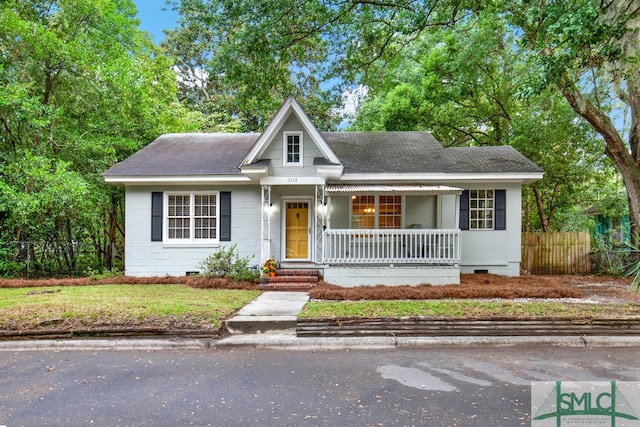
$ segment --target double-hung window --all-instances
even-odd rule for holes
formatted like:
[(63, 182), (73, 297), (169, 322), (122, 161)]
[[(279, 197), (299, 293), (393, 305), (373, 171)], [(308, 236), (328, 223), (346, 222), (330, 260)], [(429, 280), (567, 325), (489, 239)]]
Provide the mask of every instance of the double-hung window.
[(379, 209), (378, 228), (383, 229), (397, 229), (401, 228), (402, 210), (402, 198), (398, 195), (381, 195), (379, 198)]
[(192, 192), (190, 193), (167, 193), (166, 202), (166, 231), (167, 241), (177, 243), (209, 243), (218, 241), (219, 216), (218, 192)]
[(505, 189), (473, 189), (469, 190), (463, 190), (460, 199), (460, 230), (490, 230), (501, 231), (506, 230), (506, 199), (507, 193)]
[(284, 142), (283, 146), (284, 166), (302, 166), (303, 160), (303, 137), (302, 132), (284, 132)]
[(469, 190), (469, 201), (470, 229), (473, 230), (494, 230), (494, 190)]
[(352, 195), (352, 229), (397, 229), (401, 228), (402, 216), (402, 197), (398, 195)]

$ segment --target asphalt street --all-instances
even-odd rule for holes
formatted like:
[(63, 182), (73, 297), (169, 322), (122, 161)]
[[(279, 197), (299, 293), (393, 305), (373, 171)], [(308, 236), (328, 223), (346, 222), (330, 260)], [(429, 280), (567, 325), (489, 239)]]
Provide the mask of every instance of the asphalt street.
[(244, 426), (510, 426), (530, 425), (531, 381), (577, 380), (582, 381), (640, 381), (640, 365), (637, 361), (639, 347), (585, 348), (528, 345), (506, 347), (484, 346), (435, 346), (430, 348), (307, 351), (259, 349), (245, 347), (157, 350), (57, 350), (0, 352), (0, 426), (75, 426), (98, 425), (121, 426), (174, 426), (181, 425)]

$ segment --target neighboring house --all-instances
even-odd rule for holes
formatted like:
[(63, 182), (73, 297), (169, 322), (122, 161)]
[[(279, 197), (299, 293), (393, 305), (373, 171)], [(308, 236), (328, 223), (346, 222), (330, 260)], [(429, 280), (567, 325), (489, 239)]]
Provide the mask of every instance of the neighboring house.
[(631, 240), (631, 235), (630, 216), (627, 214), (616, 217), (601, 213), (597, 205), (593, 205), (586, 210), (586, 214), (594, 218), (595, 223), (594, 236), (595, 239), (607, 245), (616, 244), (628, 244)]
[(543, 178), (542, 170), (510, 146), (443, 148), (428, 132), (319, 132), (297, 102), (289, 96), (262, 134), (166, 134), (104, 173), (105, 181), (126, 186), (126, 274), (134, 276), (182, 275), (198, 270), (199, 262), (218, 249), (236, 244), (240, 257), (253, 257), (255, 265), (273, 257), (285, 268), (317, 267), (327, 282), (347, 286), (382, 284), (459, 283), (460, 273), (488, 272), (504, 275), (519, 275), (521, 247), (521, 185)]

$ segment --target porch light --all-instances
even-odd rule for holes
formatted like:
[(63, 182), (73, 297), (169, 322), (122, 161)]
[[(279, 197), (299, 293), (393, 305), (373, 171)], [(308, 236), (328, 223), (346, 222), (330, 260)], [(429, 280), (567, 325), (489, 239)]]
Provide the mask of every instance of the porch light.
[(326, 201), (325, 203), (319, 204), (318, 207), (319, 213), (324, 216), (327, 212), (327, 206)]
[(270, 203), (269, 205), (265, 205), (264, 208), (264, 212), (269, 215), (273, 214), (274, 210), (275, 212), (275, 207)]

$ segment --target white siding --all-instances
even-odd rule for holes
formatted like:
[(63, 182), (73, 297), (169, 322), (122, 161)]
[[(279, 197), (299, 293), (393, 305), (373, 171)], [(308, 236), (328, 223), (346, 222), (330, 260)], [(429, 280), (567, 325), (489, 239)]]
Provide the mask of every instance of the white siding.
[(459, 196), (455, 195), (438, 195), (438, 209), (437, 228), (448, 229), (459, 228), (459, 203), (457, 203)]
[(460, 271), (456, 266), (430, 267), (392, 266), (370, 267), (324, 267), (324, 280), (329, 283), (345, 287), (370, 286), (380, 285), (393, 286), (400, 286), (407, 285), (414, 286), (424, 284), (439, 285), (456, 284), (460, 284)]
[(189, 191), (195, 188), (176, 187), (164, 188), (138, 187), (127, 187), (126, 192), (126, 239), (125, 274), (133, 276), (182, 276), (191, 271), (199, 271), (198, 265), (201, 261), (221, 247), (227, 248), (236, 242), (239, 256), (252, 258), (250, 264), (260, 264), (260, 229), (261, 225), (260, 206), (260, 189), (256, 186), (230, 186), (228, 187), (198, 187), (197, 191), (230, 191), (232, 210), (231, 242), (224, 242), (212, 245), (167, 245), (160, 242), (152, 242), (150, 221), (151, 215), (151, 191)]
[(419, 224), (424, 229), (431, 229), (436, 228), (436, 212), (435, 208), (436, 202), (436, 196), (406, 196), (404, 209), (405, 223), (405, 227), (410, 227), (414, 224)]
[(462, 231), (461, 238), (461, 273), (473, 273), (477, 270), (486, 270), (490, 273), (513, 276), (519, 275), (521, 252), (521, 184), (488, 184), (469, 187), (471, 189), (506, 189), (506, 230), (502, 231), (474, 230)]
[(330, 228), (339, 229), (351, 229), (350, 220), (350, 198), (347, 196), (331, 196), (330, 209)]

